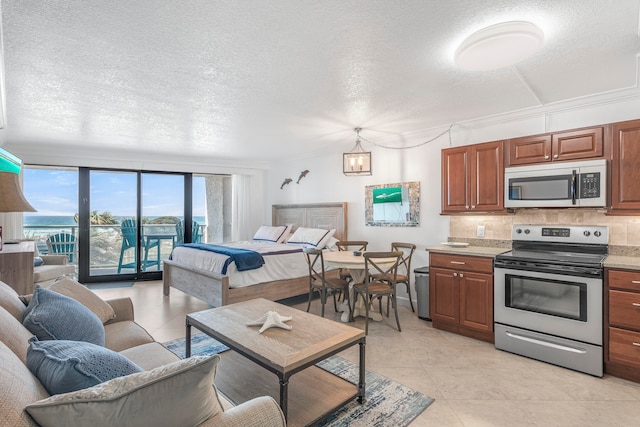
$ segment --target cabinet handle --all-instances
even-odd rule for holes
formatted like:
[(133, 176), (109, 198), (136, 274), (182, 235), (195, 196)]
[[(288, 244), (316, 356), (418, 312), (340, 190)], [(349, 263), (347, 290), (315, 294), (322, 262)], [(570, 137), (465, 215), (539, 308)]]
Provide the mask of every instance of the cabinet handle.
[(475, 205), (472, 205), (471, 208), (474, 209), (475, 209)]
[(631, 304), (635, 307), (640, 307), (640, 303), (633, 303)]
[(455, 277), (459, 276), (457, 275), (459, 274), (454, 272), (453, 275)]
[(636, 342), (633, 342), (632, 345), (639, 347), (640, 347), (640, 343)]
[(547, 155), (544, 156), (545, 159), (549, 159), (550, 157)]
[(552, 157), (557, 158), (560, 156), (557, 154), (556, 154)]
[(631, 283), (634, 284), (640, 284), (640, 281), (636, 280), (632, 280)]
[(466, 264), (465, 262), (455, 261), (450, 261), (451, 264), (465, 265)]
[(463, 278), (464, 277), (462, 273), (461, 274), (460, 272), (459, 277)]
[(468, 209), (469, 209), (469, 205), (465, 205), (465, 208)]

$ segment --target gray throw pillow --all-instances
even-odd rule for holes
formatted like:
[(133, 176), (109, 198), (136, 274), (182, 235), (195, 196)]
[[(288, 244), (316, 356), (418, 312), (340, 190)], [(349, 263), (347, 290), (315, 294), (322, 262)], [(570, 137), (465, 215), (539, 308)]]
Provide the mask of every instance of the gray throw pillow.
[(104, 327), (100, 319), (90, 310), (79, 302), (71, 298), (36, 285), (33, 296), (27, 307), (22, 324), (40, 340), (60, 340), (83, 341), (102, 346), (105, 344), (105, 334)]
[(142, 372), (142, 368), (118, 353), (108, 349), (91, 343), (61, 340), (38, 341), (36, 337), (32, 337), (29, 341), (26, 362), (29, 369), (40, 381), (48, 392), (53, 395), (75, 391), (88, 388), (109, 380), (138, 372)]

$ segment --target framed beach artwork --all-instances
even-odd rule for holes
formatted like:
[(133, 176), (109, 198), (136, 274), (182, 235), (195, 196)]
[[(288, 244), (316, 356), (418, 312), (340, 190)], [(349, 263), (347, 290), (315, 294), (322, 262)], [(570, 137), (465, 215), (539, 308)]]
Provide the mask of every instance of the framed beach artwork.
[(407, 182), (365, 186), (365, 224), (368, 226), (391, 226), (414, 227), (419, 225), (420, 214), (419, 210), (420, 204), (420, 184), (417, 180), (413, 182)]

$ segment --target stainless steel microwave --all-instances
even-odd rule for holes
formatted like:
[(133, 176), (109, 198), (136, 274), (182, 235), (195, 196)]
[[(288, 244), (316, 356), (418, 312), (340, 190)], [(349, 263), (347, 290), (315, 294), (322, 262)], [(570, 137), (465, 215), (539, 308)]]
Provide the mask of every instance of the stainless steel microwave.
[(605, 207), (607, 202), (606, 191), (607, 186), (606, 159), (571, 162), (563, 162), (512, 167), (505, 168), (505, 207), (510, 208), (543, 207)]

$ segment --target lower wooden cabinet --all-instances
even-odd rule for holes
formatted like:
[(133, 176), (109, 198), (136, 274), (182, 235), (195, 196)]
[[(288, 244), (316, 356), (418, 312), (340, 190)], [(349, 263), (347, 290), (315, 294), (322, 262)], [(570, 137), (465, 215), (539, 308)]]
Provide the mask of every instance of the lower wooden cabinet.
[(636, 370), (640, 370), (640, 332), (635, 332), (628, 330), (611, 327), (609, 329), (609, 362), (620, 364)]
[(640, 271), (632, 271), (611, 269), (606, 272), (607, 292), (605, 327), (605, 372), (617, 376), (631, 380), (640, 382)]
[(492, 258), (430, 253), (430, 314), (434, 328), (446, 330), (486, 341), (493, 342), (494, 338), (493, 329), (493, 262)]

